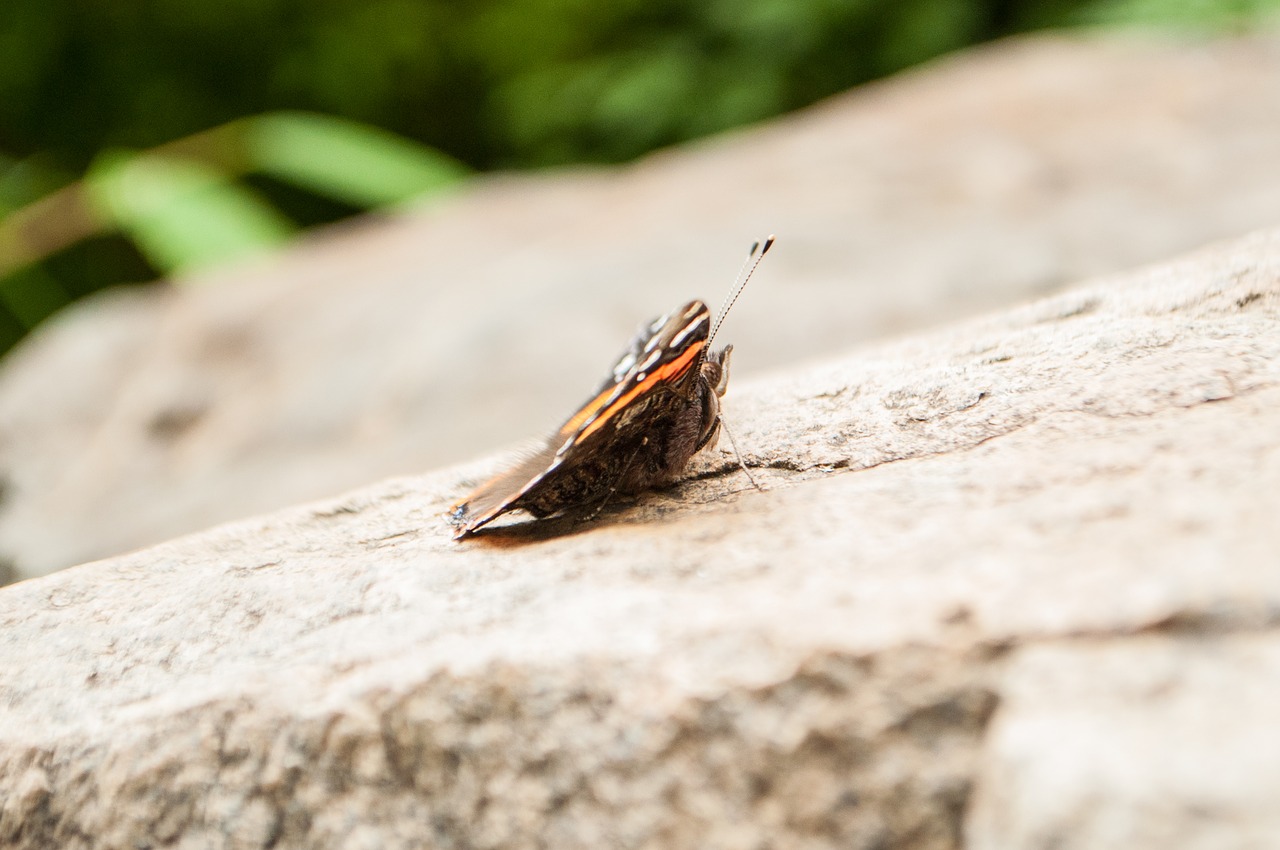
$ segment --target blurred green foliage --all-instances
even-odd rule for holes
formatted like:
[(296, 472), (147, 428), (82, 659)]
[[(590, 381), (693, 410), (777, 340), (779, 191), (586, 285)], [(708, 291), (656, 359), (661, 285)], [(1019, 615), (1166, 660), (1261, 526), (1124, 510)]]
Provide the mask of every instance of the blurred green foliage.
[(1248, 27), (1280, 8), (1279, 0), (620, 0), (604, 3), (582, 0), (220, 0), (5, 0), (0, 19), (0, 351), (61, 305), (101, 287), (203, 266), (277, 244), (300, 228), (442, 191), (474, 169), (541, 167), (580, 161), (618, 162), (663, 146), (775, 115), (954, 49), (1010, 33), (1053, 26), (1161, 23), (1225, 29)]

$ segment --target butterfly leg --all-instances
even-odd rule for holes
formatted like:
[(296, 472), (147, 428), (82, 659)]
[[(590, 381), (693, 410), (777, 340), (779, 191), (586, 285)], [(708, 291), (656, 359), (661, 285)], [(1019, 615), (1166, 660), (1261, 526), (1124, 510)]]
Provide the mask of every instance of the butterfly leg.
[(717, 422), (717, 430), (722, 428), (728, 437), (732, 448), (739, 466), (746, 475), (754, 488), (759, 491), (764, 492), (765, 488), (758, 483), (745, 464), (737, 447), (736, 442), (731, 431), (721, 417)]
[(711, 390), (706, 397), (708, 408), (704, 415), (708, 417), (711, 423), (696, 450), (709, 446), (715, 446), (721, 429), (728, 435), (733, 452), (739, 466), (746, 475), (754, 488), (763, 492), (765, 488), (758, 483), (745, 464), (737, 447), (736, 441), (721, 414), (719, 400), (726, 392), (730, 374), (730, 363), (733, 345), (727, 345), (715, 355), (715, 362), (718, 367), (718, 376), (713, 371), (714, 383), (709, 386)]

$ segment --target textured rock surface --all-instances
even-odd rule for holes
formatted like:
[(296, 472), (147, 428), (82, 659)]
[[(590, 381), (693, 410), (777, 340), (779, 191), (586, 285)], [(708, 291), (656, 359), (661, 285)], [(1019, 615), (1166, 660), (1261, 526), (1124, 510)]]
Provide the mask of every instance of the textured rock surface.
[(1280, 491), (1280, 232), (1271, 230), (1173, 263), (1081, 287), (1003, 314), (737, 385), (727, 402), (746, 456), (770, 488), (747, 491), (728, 456), (712, 454), (680, 487), (611, 510), (593, 524), (514, 524), (466, 545), (451, 544), (441, 514), (450, 499), (504, 458), (415, 478), (397, 478), (343, 497), (252, 519), (0, 590), (0, 844), (6, 847), (879, 848), (1256, 848), (1280, 844), (1280, 740), (1273, 707), (1280, 703), (1280, 532), (1271, 495)]
[(1280, 110), (1265, 107), (1280, 102), (1280, 40), (1201, 44), (1041, 39), (1002, 43), (838, 98), (765, 127), (654, 156), (632, 167), (490, 181), (412, 217), (327, 234), (278, 260), (222, 274), (177, 291), (103, 298), (65, 317), (9, 360), (0, 374), (0, 558), (25, 576), (118, 552), (220, 522), (463, 459), (548, 429), (587, 392), (640, 321), (696, 296), (717, 303), (749, 238), (775, 230), (780, 246), (726, 329), (739, 377), (845, 350), (851, 345), (1037, 296), (1085, 276), (1130, 267), (1280, 221)]

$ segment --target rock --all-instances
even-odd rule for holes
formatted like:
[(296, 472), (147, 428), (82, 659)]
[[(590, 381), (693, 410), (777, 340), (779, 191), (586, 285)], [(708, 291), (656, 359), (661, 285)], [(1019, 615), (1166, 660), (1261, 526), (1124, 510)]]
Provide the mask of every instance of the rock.
[(1280, 815), (1273, 804), (1280, 786), (1280, 735), (1273, 726), (1280, 697), (1280, 646), (1271, 621), (1251, 633), (1231, 634), (1253, 618), (1236, 615), (1205, 630), (1197, 616), (1186, 622), (1171, 621), (1154, 633), (1089, 645), (1039, 646), (1022, 651), (1004, 678), (1002, 719), (989, 731), (989, 743), (976, 786), (979, 791), (969, 833), (973, 848), (1041, 847), (1078, 848), (1125, 847), (1236, 848), (1275, 846), (1280, 835)]
[(510, 456), (373, 485), (345, 496), (235, 523), (0, 590), (0, 845), (7, 847), (732, 848), (1242, 848), (1280, 845), (1280, 740), (1273, 713), (1280, 696), (1280, 534), (1271, 497), (1280, 488), (1280, 230), (1270, 230), (1167, 264), (1097, 281), (1009, 311), (733, 385), (726, 406), (746, 458), (768, 489), (751, 490), (728, 453), (711, 451), (676, 488), (614, 505), (592, 523), (515, 521), (465, 544), (452, 543), (442, 514), (451, 500)]
[(1236, 39), (1203, 43), (1049, 36), (998, 43), (856, 91), (761, 127), (655, 155), (628, 167), (488, 178), (429, 209), (332, 230), (277, 258), (149, 292), (102, 297), (65, 314), (8, 359), (0, 375), (0, 560), (25, 577), (373, 481), (461, 460), (549, 430), (588, 393), (640, 322), (697, 296), (717, 304), (749, 239), (772, 230), (780, 244), (725, 328), (739, 378), (849, 350), (850, 346), (1040, 296), (1082, 277), (1132, 267), (1280, 221), (1280, 111), (1258, 106), (1280, 102), (1280, 41)]

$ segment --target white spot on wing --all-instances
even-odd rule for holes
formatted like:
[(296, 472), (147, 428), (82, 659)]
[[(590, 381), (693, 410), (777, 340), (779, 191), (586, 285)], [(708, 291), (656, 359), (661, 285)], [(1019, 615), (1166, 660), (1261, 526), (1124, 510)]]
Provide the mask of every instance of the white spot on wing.
[(674, 348), (679, 347), (686, 338), (694, 331), (698, 328), (707, 324), (709, 318), (709, 314), (703, 313), (699, 319), (689, 324), (671, 339), (670, 346)]
[(623, 356), (613, 368), (614, 379), (619, 378), (629, 372), (636, 363), (635, 353), (629, 352)]

